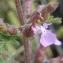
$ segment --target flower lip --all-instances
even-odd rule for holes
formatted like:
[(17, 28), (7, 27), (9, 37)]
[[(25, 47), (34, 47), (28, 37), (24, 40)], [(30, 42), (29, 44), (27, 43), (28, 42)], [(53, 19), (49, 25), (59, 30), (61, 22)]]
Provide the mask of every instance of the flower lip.
[(54, 43), (56, 39), (56, 35), (50, 31), (48, 30), (46, 30), (46, 34), (41, 35), (40, 42), (44, 47), (46, 47), (53, 44)]

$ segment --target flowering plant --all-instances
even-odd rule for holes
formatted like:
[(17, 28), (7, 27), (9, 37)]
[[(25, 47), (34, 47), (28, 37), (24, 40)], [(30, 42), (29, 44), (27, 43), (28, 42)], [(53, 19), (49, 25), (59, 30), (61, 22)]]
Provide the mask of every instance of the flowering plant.
[[(24, 0), (22, 7), (21, 8), (21, 4), (19, 0), (15, 0), (16, 7), (20, 23), (21, 24), (20, 27), (17, 28), (16, 26), (8, 24), (9, 23), (4, 23), (3, 19), (0, 18), (0, 54), (2, 57), (2, 55), (5, 49), (6, 52), (8, 52), (8, 49), (6, 44), (9, 42), (12, 42), (12, 44), (17, 45), (19, 45), (19, 43), (17, 39), (20, 39), (20, 35), (22, 32), (23, 36), (24, 51), (25, 53), (25, 63), (39, 63), (43, 62), (43, 60), (45, 56), (45, 54), (47, 47), (53, 44), (58, 45), (59, 45), (60, 47), (61, 43), (56, 37), (56, 34), (51, 31), (53, 30), (49, 30), (48, 27), (51, 25), (53, 25), (51, 24), (56, 22), (54, 21), (59, 21), (57, 22), (61, 23), (61, 18), (53, 18), (53, 16), (50, 16), (51, 12), (53, 12), (58, 7), (59, 3), (57, 2), (52, 2), (46, 5), (39, 5), (35, 11), (33, 12), (31, 7), (34, 1), (35, 0)], [(39, 35), (40, 33), (40, 38), (39, 42), (40, 40), (40, 45), (36, 53), (36, 58), (35, 56), (33, 60), (32, 58), (32, 49), (30, 43), (31, 43), (29, 39), (31, 37), (35, 35)], [(13, 63), (13, 59), (14, 60), (12, 55), (10, 53), (6, 56), (10, 58), (10, 59), (9, 61), (7, 57), (7, 59), (8, 61), (2, 59), (2, 58), (1, 56), (0, 58), (0, 62), (3, 63)], [(62, 57), (63, 59), (63, 56), (59, 56), (61, 57), (56, 58), (58, 62), (58, 58), (60, 59), (59, 62), (63, 62)], [(39, 20), (42, 24), (43, 25), (39, 25), (38, 22)], [(29, 17), (29, 20), (26, 24), (26, 22)], [(49, 62), (51, 61), (53, 60), (49, 60)]]

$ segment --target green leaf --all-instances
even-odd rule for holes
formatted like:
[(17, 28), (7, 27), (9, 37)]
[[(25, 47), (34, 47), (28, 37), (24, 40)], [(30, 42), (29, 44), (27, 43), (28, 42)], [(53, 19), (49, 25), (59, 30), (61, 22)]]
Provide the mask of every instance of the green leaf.
[(52, 16), (50, 16), (47, 21), (48, 23), (52, 23), (61, 24), (62, 22), (61, 23), (61, 18), (55, 18)]
[(48, 20), (54, 19), (53, 18), (53, 16), (49, 16)]
[(0, 46), (5, 42), (1, 42), (0, 40)]
[(11, 63), (15, 62), (14, 61), (14, 58), (10, 52), (8, 53), (9, 61)]
[(3, 39), (4, 37), (4, 36), (1, 32), (0, 34), (0, 39)]
[(8, 56), (7, 60), (4, 60), (1, 55), (0, 58), (0, 63), (14, 63), (14, 58), (10, 52), (7, 54)]
[(9, 37), (11, 38), (9, 39), (19, 39), (20, 37), (15, 35), (13, 35)]
[(4, 44), (4, 48), (7, 52), (8, 50), (8, 49), (6, 45), (7, 44)]
[(2, 53), (3, 52), (4, 42), (0, 42), (0, 53)]
[(0, 57), (0, 63), (7, 63), (2, 59), (4, 58)]
[(16, 40), (12, 39), (11, 42), (15, 45), (19, 45), (19, 42)]
[(8, 41), (1, 41), (0, 44), (0, 53), (2, 53), (5, 48), (6, 50), (6, 42)]
[(0, 39), (5, 39), (3, 40), (7, 39), (8, 40), (10, 36), (9, 36), (6, 34), (0, 33)]
[(0, 53), (1, 55), (3, 51), (3, 47), (1, 47), (0, 49)]
[(19, 39), (20, 37), (16, 35), (11, 35), (0, 33), (0, 39), (4, 39), (8, 40), (13, 39)]
[(19, 39), (20, 37), (16, 35), (12, 35), (0, 33), (0, 40), (1, 38), (0, 47), (0, 53), (2, 53), (4, 49), (7, 50), (8, 50), (6, 44), (6, 43), (10, 41), (11, 42), (15, 45), (19, 45), (19, 42), (15, 39)]

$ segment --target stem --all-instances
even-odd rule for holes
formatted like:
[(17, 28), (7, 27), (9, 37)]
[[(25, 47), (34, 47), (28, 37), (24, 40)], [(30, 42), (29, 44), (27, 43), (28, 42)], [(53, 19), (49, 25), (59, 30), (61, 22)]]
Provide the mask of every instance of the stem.
[(24, 19), (25, 17), (24, 18), (22, 10), (20, 0), (15, 0), (15, 2), (18, 14), (21, 26), (22, 25), (26, 24), (25, 23)]
[[(24, 35), (23, 39), (24, 37), (23, 41), (24, 39), (23, 45), (24, 43), (24, 48), (25, 52), (24, 50), (25, 54), (25, 63), (31, 63), (31, 55), (32, 57), (31, 53), (32, 54), (29, 42), (28, 37), (27, 39)], [(18, 14), (20, 21), (21, 26), (22, 25), (25, 25), (26, 22), (25, 15), (23, 15), (23, 14), (20, 1), (19, 0), (15, 0), (15, 2)]]
[(40, 45), (39, 49), (37, 51), (36, 56), (34, 62), (35, 63), (42, 63), (44, 59), (46, 50), (46, 48), (41, 45)]
[(59, 56), (55, 58), (50, 59), (48, 62), (49, 63), (63, 63), (63, 55)]
[[(31, 44), (28, 39), (29, 38), (24, 38), (24, 43), (25, 41), (24, 45), (25, 55), (25, 60), (26, 62), (24, 63), (32, 63), (32, 49), (31, 51), (32, 47), (31, 49)], [(25, 49), (25, 47), (26, 47), (26, 48)]]

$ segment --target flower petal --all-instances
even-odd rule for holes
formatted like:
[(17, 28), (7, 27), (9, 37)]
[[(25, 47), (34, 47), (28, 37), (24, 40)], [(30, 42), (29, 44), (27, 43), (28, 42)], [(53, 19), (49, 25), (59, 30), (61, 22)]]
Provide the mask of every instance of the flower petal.
[(50, 45), (54, 44), (54, 43), (56, 39), (56, 35), (55, 34), (48, 30), (47, 29), (47, 33), (45, 35), (41, 35), (40, 42), (44, 47), (46, 47)]
[(45, 47), (49, 46), (49, 45), (46, 41), (43, 35), (41, 35), (40, 42), (41, 45)]
[(34, 34), (38, 34), (42, 33), (41, 29), (37, 24), (36, 27), (32, 27), (32, 29), (34, 32)]
[(54, 44), (59, 46), (60, 44), (61, 46), (61, 42), (57, 39), (56, 40), (54, 43)]
[(45, 24), (44, 22), (43, 27), (47, 29), (49, 25), (53, 24), (51, 23), (47, 24), (46, 22)]
[(44, 36), (47, 42), (49, 42), (54, 43), (56, 39), (56, 35), (49, 30), (47, 30), (47, 32)]

